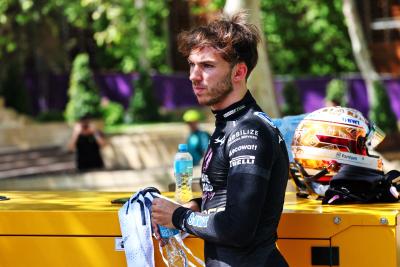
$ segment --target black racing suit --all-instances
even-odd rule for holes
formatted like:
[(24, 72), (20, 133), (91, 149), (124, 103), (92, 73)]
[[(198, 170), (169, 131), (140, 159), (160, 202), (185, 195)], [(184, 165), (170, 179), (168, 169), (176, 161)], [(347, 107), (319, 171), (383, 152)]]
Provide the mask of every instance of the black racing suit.
[(201, 212), (195, 212), (180, 206), (173, 214), (173, 223), (175, 227), (195, 235), (205, 240), (205, 258), (207, 266), (270, 266), (274, 267), (287, 266), (284, 259), (276, 248), (275, 243), (277, 239), (277, 228), (282, 210), (288, 175), (288, 156), (284, 141), (278, 130), (267, 116), (261, 110), (248, 91), (243, 99), (223, 110), (214, 112), (216, 117), (216, 128), (210, 140), (209, 146), (203, 161), (201, 178), (203, 194), (201, 201)]

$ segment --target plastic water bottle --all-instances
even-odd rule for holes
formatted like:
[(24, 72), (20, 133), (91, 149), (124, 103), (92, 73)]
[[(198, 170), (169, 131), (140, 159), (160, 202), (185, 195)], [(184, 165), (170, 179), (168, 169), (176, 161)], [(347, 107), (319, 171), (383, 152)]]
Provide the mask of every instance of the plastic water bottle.
[(187, 267), (188, 265), (188, 260), (186, 255), (181, 246), (176, 239), (172, 237), (172, 238), (167, 239), (163, 242), (166, 242), (164, 246), (162, 247), (163, 253), (163, 255), (165, 255), (167, 263), (168, 263), (168, 267)]
[(168, 239), (174, 236), (179, 233), (179, 231), (178, 229), (174, 229), (168, 228), (164, 226), (160, 225), (158, 225), (159, 231), (161, 238), (166, 239)]
[(175, 196), (176, 201), (180, 203), (185, 203), (192, 199), (192, 187), (193, 165), (193, 159), (188, 150), (187, 144), (179, 144), (178, 151), (175, 156), (174, 161), (174, 173), (176, 181), (176, 185)]

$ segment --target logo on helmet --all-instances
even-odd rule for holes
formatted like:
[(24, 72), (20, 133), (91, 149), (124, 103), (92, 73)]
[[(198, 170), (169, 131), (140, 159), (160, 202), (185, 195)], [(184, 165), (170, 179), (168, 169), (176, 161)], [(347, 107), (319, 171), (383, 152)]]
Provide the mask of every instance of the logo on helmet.
[(352, 124), (355, 125), (361, 125), (360, 121), (355, 119), (347, 118), (342, 118), (342, 120), (346, 123)]

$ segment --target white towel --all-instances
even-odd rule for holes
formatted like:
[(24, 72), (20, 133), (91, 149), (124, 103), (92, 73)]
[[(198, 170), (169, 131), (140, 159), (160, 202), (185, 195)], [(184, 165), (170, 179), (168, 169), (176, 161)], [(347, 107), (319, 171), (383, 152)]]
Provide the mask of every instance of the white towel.
[[(152, 191), (144, 189), (133, 195), (120, 209), (118, 213), (124, 248), (128, 267), (155, 267), (153, 241), (152, 236), (151, 213), (152, 200), (156, 197), (166, 198), (165, 197)], [(184, 254), (184, 266), (196, 266), (187, 259), (186, 254), (191, 255), (200, 266), (205, 266), (203, 262), (192, 254), (192, 252), (186, 247), (181, 238), (180, 234), (170, 237), (178, 241), (174, 243), (177, 249)], [(159, 247), (160, 252), (166, 266), (173, 267), (164, 256), (160, 245)]]
[(144, 196), (141, 191), (133, 195), (121, 208), (118, 213), (124, 248), (128, 267), (155, 267), (154, 256), (154, 250), (152, 238), (151, 221), (149, 206), (153, 200), (153, 196), (148, 191)]

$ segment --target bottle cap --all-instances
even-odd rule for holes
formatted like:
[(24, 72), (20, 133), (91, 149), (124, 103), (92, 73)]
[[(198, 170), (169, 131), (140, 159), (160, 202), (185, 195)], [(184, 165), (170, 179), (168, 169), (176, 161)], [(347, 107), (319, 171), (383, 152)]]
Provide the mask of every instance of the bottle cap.
[(178, 147), (178, 151), (181, 152), (187, 152), (188, 150), (187, 144), (179, 144)]

